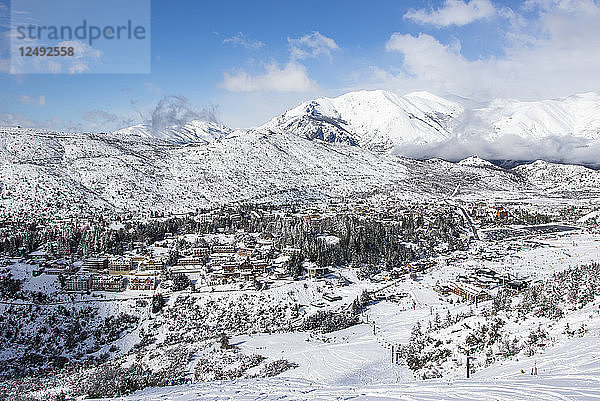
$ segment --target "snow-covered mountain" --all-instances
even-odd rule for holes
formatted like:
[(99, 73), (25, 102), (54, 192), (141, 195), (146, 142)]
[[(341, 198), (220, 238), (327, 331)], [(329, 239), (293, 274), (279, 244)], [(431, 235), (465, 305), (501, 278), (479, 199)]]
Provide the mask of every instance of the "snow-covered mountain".
[[(493, 193), (518, 193), (522, 191), (543, 191), (560, 186), (561, 191), (587, 191), (585, 196), (593, 196), (597, 192), (600, 172), (577, 166), (543, 165), (539, 163), (510, 170), (495, 167), (479, 159), (453, 163), (438, 159), (419, 161), (384, 153), (372, 152), (357, 146), (308, 139), (291, 133), (276, 133), (260, 130), (234, 132), (218, 141), (180, 144), (148, 138), (95, 134), (67, 134), (18, 129), (0, 130), (0, 210), (5, 213), (54, 213), (83, 214), (96, 210), (125, 211), (191, 211), (201, 207), (240, 201), (275, 202), (292, 202), (312, 199), (341, 198), (376, 191), (410, 199), (433, 197), (448, 198), (459, 185), (460, 193), (489, 196)], [(542, 172), (560, 168), (563, 179), (559, 184), (555, 174)]]
[(491, 126), (490, 136), (494, 138), (509, 134), (534, 139), (538, 139), (550, 136), (556, 136), (560, 137), (571, 136), (594, 140), (600, 139), (600, 95), (593, 93), (585, 93), (558, 99), (539, 101), (525, 102), (514, 100), (499, 99), (494, 101), (487, 107), (475, 110), (479, 117)]
[(383, 91), (360, 91), (331, 99), (323, 98), (304, 103), (256, 130), (236, 131), (216, 123), (197, 120), (161, 129), (140, 125), (105, 134), (58, 133), (29, 129), (0, 129), (0, 209), (8, 213), (28, 211), (53, 213), (58, 210), (76, 214), (91, 210), (136, 211), (160, 210), (187, 211), (210, 205), (240, 201), (284, 202), (319, 198), (352, 196), (373, 191), (382, 191), (408, 198), (419, 196), (450, 196), (458, 186), (461, 194), (532, 191), (542, 194), (556, 192), (595, 196), (600, 189), (600, 172), (579, 166), (538, 162), (511, 169), (500, 168), (489, 163), (489, 147), (483, 147), (483, 158), (469, 157), (455, 164), (436, 158), (437, 153), (425, 154), (425, 162), (404, 158), (391, 151), (405, 145), (415, 147), (433, 145), (432, 150), (446, 149), (460, 142), (472, 155), (477, 150), (464, 141), (465, 134), (491, 138), (508, 154), (519, 151), (504, 143), (502, 138), (518, 136), (529, 140), (527, 148), (533, 157), (542, 143), (557, 143), (557, 151), (570, 152), (558, 138), (575, 138), (589, 150), (600, 144), (600, 96), (585, 94), (557, 100), (538, 102), (497, 101), (484, 108), (468, 110), (457, 104), (424, 92), (413, 93), (402, 97)]
[(600, 187), (600, 172), (588, 168), (584, 166), (557, 164), (539, 160), (532, 163), (515, 167), (513, 171), (524, 177), (535, 187), (543, 190), (556, 192), (561, 191), (579, 191), (583, 192), (588, 191), (593, 192), (597, 192)]
[(193, 120), (181, 125), (175, 125), (163, 127), (154, 127), (150, 124), (140, 124), (118, 130), (110, 135), (117, 137), (129, 137), (152, 138), (178, 143), (207, 143), (222, 138), (234, 131), (232, 129), (221, 124), (210, 121)]
[(461, 166), (483, 167), (496, 169), (500, 168), (498, 167), (492, 163), (477, 156), (471, 156), (469, 157), (464, 159), (458, 162)]
[(519, 180), (503, 170), (499, 179), (482, 182), (478, 177), (479, 172), (442, 161), (420, 162), (389, 155), (376, 154), (358, 147), (309, 140), (287, 133), (274, 134), (261, 131), (253, 131), (231, 134), (219, 141), (181, 145), (149, 139), (138, 138), (134, 141), (129, 138), (120, 139), (113, 136), (38, 132), (30, 130), (0, 131), (0, 160), (1, 206), (6, 212), (67, 210), (73, 213), (95, 209), (142, 211), (147, 210), (194, 210), (199, 207), (244, 200), (291, 201), (312, 198), (341, 197), (374, 190), (403, 192), (404, 196), (411, 196), (415, 193), (434, 195), (451, 193), (457, 182), (465, 181), (465, 189), (515, 190), (520, 186)]
[[(388, 152), (419, 158), (438, 157), (460, 159), (479, 152), (489, 159), (518, 159), (533, 160), (540, 158), (564, 162), (572, 161), (591, 164), (600, 163), (594, 155), (600, 148), (600, 95), (593, 93), (580, 94), (558, 99), (527, 102), (507, 99), (497, 99), (476, 107), (468, 100), (451, 101), (427, 92), (416, 92), (401, 96), (383, 90), (351, 92), (335, 98), (320, 98), (305, 102), (266, 123), (259, 130), (294, 134), (307, 139), (359, 146), (369, 150)], [(150, 123), (140, 124), (113, 132), (110, 136), (121, 138), (152, 138), (177, 143), (208, 143), (231, 134), (233, 130), (221, 124), (208, 121), (194, 120), (184, 124), (156, 127)]]
[(415, 92), (402, 97), (390, 92), (378, 90), (353, 92), (334, 98), (321, 98), (303, 103), (295, 108), (272, 120), (262, 127), (281, 132), (291, 132), (309, 139), (319, 139), (331, 142), (341, 142), (359, 146), (373, 150), (389, 150), (399, 144), (419, 144), (442, 141), (450, 136), (456, 119), (462, 112), (462, 108), (459, 104), (451, 102), (426, 92)]
[(559, 99), (527, 102), (514, 100), (497, 99), (483, 105), (464, 100), (460, 103), (444, 99), (426, 92), (417, 92), (402, 96), (389, 92), (379, 90), (353, 92), (334, 98), (321, 98), (305, 102), (268, 122), (263, 128), (278, 132), (290, 132), (305, 138), (357, 145), (371, 150), (386, 151), (417, 158), (438, 157), (460, 159), (478, 152), (490, 159), (510, 159), (533, 160), (540, 158), (564, 162), (599, 164), (597, 154), (600, 149), (600, 94), (587, 93)]

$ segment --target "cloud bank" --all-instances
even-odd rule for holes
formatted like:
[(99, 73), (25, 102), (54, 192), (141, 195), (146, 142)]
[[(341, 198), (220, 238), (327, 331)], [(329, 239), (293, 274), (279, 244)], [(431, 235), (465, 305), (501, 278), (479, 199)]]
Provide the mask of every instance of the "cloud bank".
[(536, 19), (527, 20), (516, 14), (510, 16), (510, 27), (506, 33), (506, 44), (501, 55), (469, 59), (462, 54), (460, 41), (456, 39), (448, 43), (443, 43), (430, 34), (422, 33), (415, 35), (398, 32), (391, 35), (386, 44), (386, 51), (402, 54), (403, 58), (401, 67), (395, 70), (372, 67), (372, 76), (381, 86), (400, 90), (425, 89), (445, 95), (454, 94), (466, 97), (487, 100), (500, 97), (516, 98), (530, 100), (559, 97), (581, 92), (600, 91), (600, 30), (600, 6), (592, 0), (558, 0), (554, 1), (530, 1), (525, 3), (526, 11), (538, 15)]
[(452, 161), (457, 161), (475, 155), (487, 160), (498, 161), (532, 161), (540, 159), (555, 162), (587, 165), (596, 167), (600, 167), (600, 141), (592, 141), (570, 136), (551, 136), (540, 139), (528, 139), (515, 135), (507, 135), (495, 140), (477, 136), (465, 137), (454, 137), (442, 142), (420, 145), (397, 146), (392, 152), (395, 154), (418, 159), (440, 158)]

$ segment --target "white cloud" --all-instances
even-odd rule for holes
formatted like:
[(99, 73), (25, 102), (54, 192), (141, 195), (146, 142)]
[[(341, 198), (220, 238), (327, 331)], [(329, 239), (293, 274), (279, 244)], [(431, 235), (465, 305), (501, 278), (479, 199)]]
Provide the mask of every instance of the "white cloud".
[(460, 160), (473, 155), (489, 160), (507, 160), (524, 161), (541, 159), (558, 162), (575, 163), (600, 166), (598, 155), (600, 151), (600, 143), (569, 136), (553, 136), (541, 138), (523, 138), (517, 135), (505, 135), (495, 140), (476, 135), (471, 135), (467, 137), (453, 137), (445, 141), (419, 145), (412, 145), (400, 146), (394, 149), (392, 153), (412, 158), (423, 159), (438, 157), (448, 160)]
[(248, 38), (244, 33), (240, 32), (235, 35), (229, 38), (224, 39), (223, 42), (225, 44), (231, 44), (234, 46), (240, 46), (249, 50), (257, 50), (264, 47), (264, 43), (260, 41)]
[(37, 126), (37, 123), (23, 115), (19, 113), (12, 113), (0, 112), (0, 126), (21, 126), (28, 127)]
[(289, 62), (281, 69), (275, 62), (265, 66), (266, 71), (264, 74), (256, 75), (249, 75), (244, 69), (232, 74), (225, 72), (223, 81), (220, 84), (221, 87), (230, 91), (239, 92), (271, 91), (276, 92), (304, 92), (312, 90), (317, 87), (316, 83), (308, 77), (306, 69), (303, 65), (293, 62)]
[(40, 95), (37, 97), (31, 97), (27, 95), (23, 94), (19, 96), (19, 101), (24, 104), (41, 106), (45, 106), (46, 104), (46, 99), (44, 95)]
[(403, 54), (402, 72), (386, 72), (380, 68), (374, 70), (374, 79), (379, 79), (381, 86), (392, 85), (398, 90), (416, 88), (431, 90), (441, 94), (452, 94), (481, 99), (491, 99), (497, 97), (514, 97), (522, 99), (539, 99), (566, 96), (577, 92), (600, 91), (600, 32), (600, 7), (592, 1), (584, 0), (577, 1), (563, 0), (562, 1), (530, 2), (529, 6), (537, 9), (536, 17), (525, 25), (520, 15), (509, 29), (503, 55), (471, 60), (463, 56), (459, 41), (445, 45), (432, 36), (422, 33), (416, 36), (394, 32), (386, 44), (386, 50)]
[(113, 113), (102, 110), (97, 109), (93, 110), (88, 110), (82, 114), (82, 118), (85, 123), (86, 128), (97, 131), (110, 132), (120, 128), (133, 125), (135, 123), (135, 119), (131, 116), (127, 116)]
[(404, 15), (404, 18), (420, 24), (430, 24), (440, 27), (444, 27), (452, 25), (463, 26), (482, 19), (488, 19), (495, 15), (497, 11), (490, 0), (472, 0), (468, 1), (456, 0), (446, 0), (443, 6), (434, 11), (433, 9), (427, 10), (423, 9), (415, 10), (411, 10)]
[[(313, 91), (318, 88), (316, 82), (309, 77), (305, 66), (297, 61), (303, 59), (314, 58), (320, 55), (325, 55), (331, 59), (331, 51), (339, 49), (335, 41), (319, 32), (314, 32), (298, 38), (288, 38), (290, 59), (282, 69), (276, 61), (265, 65), (265, 73), (253, 75), (241, 69), (231, 73), (225, 71), (223, 81), (219, 83), (220, 87), (233, 92), (288, 92), (293, 93)], [(239, 39), (230, 38), (231, 43), (238, 43), (244, 37), (240, 35)]]
[(331, 51), (339, 49), (339, 47), (334, 39), (326, 36), (317, 31), (303, 36), (299, 38), (288, 38), (288, 42), (290, 45), (290, 51), (292, 59), (296, 60), (297, 59), (314, 58), (322, 54), (330, 58), (331, 58)]

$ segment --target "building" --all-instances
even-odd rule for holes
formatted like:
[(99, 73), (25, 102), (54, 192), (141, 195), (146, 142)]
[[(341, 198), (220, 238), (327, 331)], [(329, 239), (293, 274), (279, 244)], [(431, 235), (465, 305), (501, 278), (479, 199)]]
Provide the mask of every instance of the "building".
[(236, 271), (238, 269), (240, 264), (239, 263), (234, 261), (229, 261), (231, 262), (226, 262), (221, 265), (223, 269), (224, 272), (232, 273)]
[(130, 281), (129, 285), (129, 289), (134, 290), (154, 290), (155, 288), (156, 281), (153, 279), (149, 277), (143, 278), (137, 278), (137, 277)]
[(177, 264), (179, 266), (200, 266), (204, 265), (203, 260), (199, 257), (186, 257), (178, 259)]
[(250, 262), (252, 266), (254, 272), (259, 274), (261, 273), (265, 273), (269, 266), (268, 262), (265, 260), (259, 259), (255, 259), (257, 260), (250, 260)]
[(237, 254), (243, 257), (251, 257), (254, 251), (254, 248), (246, 247), (241, 247), (240, 249), (239, 247)]
[(27, 256), (33, 260), (38, 261), (43, 261), (48, 259), (49, 257), (47, 253), (43, 250), (41, 249), (39, 249), (31, 253)]
[(64, 291), (78, 291), (85, 292), (90, 289), (90, 277), (82, 275), (71, 275), (65, 279), (63, 287)]
[(116, 292), (124, 290), (124, 279), (120, 277), (107, 276), (103, 275), (92, 275), (90, 281), (90, 289), (100, 291), (111, 291)]
[(501, 206), (495, 206), (494, 208), (496, 213), (496, 217), (499, 219), (504, 219), (508, 217), (508, 211)]
[(220, 263), (231, 260), (234, 256), (236, 254), (232, 253), (212, 253), (210, 256), (210, 260), (211, 262)]
[(139, 268), (141, 270), (162, 271), (164, 267), (164, 266), (163, 262), (155, 259), (151, 259), (149, 258), (144, 260), (144, 261), (140, 263)]
[(144, 262), (145, 258), (144, 256), (133, 256), (132, 259), (132, 266), (133, 268), (137, 268)]
[(230, 245), (215, 245), (213, 248), (213, 253), (227, 253), (231, 254), (235, 252), (235, 250), (234, 246)]
[(199, 222), (210, 222), (213, 220), (213, 216), (209, 213), (205, 213), (203, 214), (199, 214), (196, 216), (196, 220)]
[(91, 258), (87, 258), (84, 262), (82, 268), (87, 271), (92, 271), (97, 272), (102, 271), (108, 269), (108, 258), (104, 257), (93, 257)]
[(321, 277), (327, 274), (329, 270), (325, 267), (320, 267), (315, 264), (308, 264), (310, 265), (305, 266), (306, 272), (309, 278), (314, 278)]
[(274, 243), (273, 240), (260, 238), (257, 240), (257, 244), (262, 247), (269, 247), (273, 246)]
[(126, 275), (130, 274), (133, 266), (133, 262), (131, 258), (120, 256), (122, 257), (113, 257), (109, 259), (108, 264), (109, 274), (114, 275)]
[(464, 284), (449, 283), (447, 286), (448, 291), (460, 296), (471, 302), (484, 300), (488, 298), (488, 294), (480, 288), (468, 284)]
[(198, 247), (190, 249), (190, 256), (198, 258), (207, 257), (210, 253), (210, 249), (206, 247)]
[(446, 285), (443, 285), (437, 284), (433, 287), (434, 291), (435, 291), (443, 295), (447, 295), (451, 292), (450, 288)]
[(528, 287), (528, 283), (524, 280), (514, 279), (509, 281), (505, 284), (507, 288), (518, 290), (520, 291), (525, 289)]

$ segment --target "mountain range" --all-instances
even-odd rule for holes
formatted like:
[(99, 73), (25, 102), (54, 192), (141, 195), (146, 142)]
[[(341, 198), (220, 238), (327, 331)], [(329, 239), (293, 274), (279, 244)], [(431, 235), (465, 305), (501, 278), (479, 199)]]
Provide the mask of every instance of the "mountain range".
[[(486, 160), (507, 161), (532, 161), (540, 159), (565, 163), (574, 163), (597, 167), (600, 163), (597, 156), (600, 152), (600, 94), (586, 93), (558, 99), (528, 102), (508, 99), (496, 99), (484, 104), (460, 98), (453, 100), (445, 99), (427, 92), (415, 92), (402, 96), (383, 90), (351, 92), (335, 98), (320, 98), (304, 102), (256, 129), (264, 131), (294, 134), (306, 139), (345, 144), (381, 153), (389, 153), (420, 159), (436, 157), (457, 161), (477, 153)], [(197, 120), (177, 125), (157, 126), (151, 122), (122, 129), (111, 134), (117, 137), (129, 136), (161, 139), (174, 143), (204, 143), (227, 136), (235, 130), (214, 122)]]
[(449, 148), (454, 143), (466, 143), (465, 138), (476, 137), (490, 144), (515, 143), (514, 137), (528, 140), (533, 152), (547, 141), (559, 144), (567, 152), (567, 144), (577, 144), (578, 149), (592, 149), (600, 138), (600, 97), (592, 93), (557, 100), (538, 102), (495, 101), (481, 108), (467, 108), (457, 103), (423, 92), (400, 96), (384, 91), (360, 91), (333, 98), (322, 98), (303, 103), (256, 129), (234, 130), (214, 122), (191, 121), (181, 125), (155, 127), (147, 123), (104, 134), (50, 132), (36, 129), (0, 128), (0, 212), (9, 215), (28, 213), (39, 215), (80, 215), (98, 211), (129, 212), (166, 211), (183, 212), (230, 202), (291, 202), (340, 198), (382, 192), (397, 198), (419, 200), (435, 197), (447, 198), (459, 188), (459, 194), (487, 199), (493, 196), (514, 198), (526, 194), (596, 197), (600, 191), (600, 173), (586, 167), (537, 161), (510, 169), (499, 167), (479, 157), (471, 157), (477, 149), (455, 163), (436, 158), (435, 152), (417, 159), (404, 157), (404, 150)]
[(484, 105), (472, 106), (473, 102), (457, 102), (444, 99), (426, 92), (416, 92), (402, 96), (380, 90), (353, 92), (334, 98), (321, 98), (306, 102), (273, 119), (262, 127), (279, 132), (292, 132), (306, 138), (351, 144), (375, 151), (386, 152), (419, 158), (441, 157), (452, 160), (459, 160), (476, 153), (488, 159), (528, 160), (545, 159), (555, 161), (598, 165), (600, 161), (597, 156), (600, 142), (600, 96), (592, 92), (559, 99), (527, 102), (503, 99), (497, 99)]

